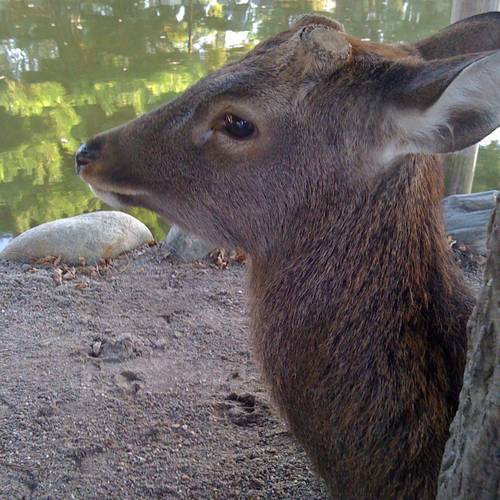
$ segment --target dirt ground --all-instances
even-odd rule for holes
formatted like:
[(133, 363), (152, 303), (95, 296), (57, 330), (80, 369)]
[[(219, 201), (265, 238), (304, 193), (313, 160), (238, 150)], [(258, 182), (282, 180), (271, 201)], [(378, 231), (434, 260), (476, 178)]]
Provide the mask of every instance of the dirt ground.
[(71, 270), (0, 262), (0, 498), (254, 498), (326, 499), (319, 480), (315, 477), (302, 450), (293, 441), (268, 399), (248, 351), (244, 264), (233, 263), (225, 270), (208, 263), (183, 264), (170, 256), (163, 246), (141, 249), (88, 276)]
[(223, 270), (207, 264), (183, 264), (169, 256), (164, 248), (154, 246), (117, 260), (102, 276), (86, 276), (79, 274), (67, 281), (51, 268), (34, 271), (30, 265), (0, 264), (0, 498), (324, 498), (319, 480), (310, 471), (306, 457), (287, 432), (271, 405), (251, 359), (247, 342), (244, 265), (235, 263)]

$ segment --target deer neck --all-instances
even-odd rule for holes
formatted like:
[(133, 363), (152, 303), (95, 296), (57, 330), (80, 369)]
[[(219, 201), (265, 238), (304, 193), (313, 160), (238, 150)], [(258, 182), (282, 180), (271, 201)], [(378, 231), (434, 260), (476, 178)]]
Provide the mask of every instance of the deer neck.
[(451, 329), (463, 329), (471, 309), (472, 301), (462, 282), (461, 274), (454, 262), (446, 240), (441, 214), (442, 178), (440, 164), (432, 157), (408, 156), (397, 166), (389, 170), (367, 190), (359, 193), (348, 204), (341, 193), (329, 192), (328, 197), (294, 218), (294, 222), (271, 254), (253, 257), (250, 271), (251, 320), (258, 358), (263, 359), (278, 348), (295, 352), (318, 349), (334, 335), (347, 335), (364, 342), (371, 336), (388, 342), (398, 338), (406, 331), (417, 331), (422, 335), (440, 335)]

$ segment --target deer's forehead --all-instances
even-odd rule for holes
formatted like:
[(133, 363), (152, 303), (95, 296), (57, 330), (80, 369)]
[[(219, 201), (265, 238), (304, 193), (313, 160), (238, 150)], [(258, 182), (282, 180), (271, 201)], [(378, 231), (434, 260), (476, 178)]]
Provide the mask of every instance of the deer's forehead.
[(218, 99), (224, 97), (230, 98), (267, 96), (277, 92), (286, 92), (287, 88), (291, 87), (291, 82), (286, 80), (276, 65), (271, 63), (267, 58), (259, 58), (255, 59), (246, 59), (229, 65), (205, 77), (187, 91), (184, 97), (193, 100)]
[[(308, 55), (296, 49), (300, 41), (296, 35), (297, 31), (289, 30), (267, 40), (258, 45), (241, 60), (226, 66), (201, 80), (185, 94), (194, 104), (198, 99), (204, 101), (227, 97), (231, 99), (264, 97), (281, 93), (283, 98), (289, 98), (298, 93), (305, 87), (310, 88), (310, 83), (301, 70), (308, 65), (307, 57), (316, 57), (315, 53)], [(416, 54), (411, 47), (400, 46), (364, 41), (349, 35), (344, 35), (352, 48), (352, 56), (338, 72), (338, 80), (344, 75), (348, 75), (347, 80), (352, 77), (363, 78), (363, 72), (370, 76), (370, 66), (383, 60), (389, 62), (403, 59)], [(329, 75), (325, 75), (325, 80), (332, 81)]]
[[(303, 82), (301, 69), (309, 64), (308, 58), (313, 59), (319, 57), (312, 49), (309, 54), (298, 48), (303, 48), (300, 33), (308, 26), (325, 26), (330, 29), (337, 30), (342, 27), (338, 22), (319, 16), (305, 16), (303, 20), (298, 22), (290, 29), (267, 39), (260, 43), (244, 57), (239, 61), (230, 64), (202, 80), (197, 84), (193, 90), (215, 96), (226, 93), (247, 95), (265, 90), (269, 93), (278, 88), (282, 90), (287, 87), (295, 88)], [(346, 33), (341, 33), (345, 38), (352, 48), (352, 56), (345, 65), (346, 72), (354, 66), (366, 68), (367, 72), (371, 62), (383, 60), (388, 61), (395, 61), (418, 55), (415, 49), (410, 46), (399, 46), (362, 40)]]
[(202, 80), (192, 87), (185, 97), (193, 99), (207, 100), (205, 99), (215, 100), (225, 98), (257, 97), (267, 90), (275, 88), (270, 82), (274, 77), (266, 68), (260, 67), (246, 67), (235, 65), (211, 75)]
[[(284, 84), (289, 83), (295, 87), (299, 84), (306, 83), (302, 70), (310, 66), (312, 62), (325, 57), (325, 53), (318, 53), (318, 47), (310, 46), (305, 47), (297, 32), (287, 31), (267, 40), (256, 47), (241, 60), (226, 67), (223, 71), (236, 74), (247, 75), (249, 82), (253, 75), (259, 78), (258, 83), (262, 85), (266, 85), (266, 79), (273, 80), (275, 84), (281, 80)], [(409, 45), (393, 45), (362, 40), (347, 34), (342, 34), (351, 48), (351, 57), (343, 59), (342, 69), (337, 68), (339, 73), (349, 73), (351, 69), (355, 68), (358, 75), (365, 69), (366, 74), (370, 74), (370, 67), (383, 62), (389, 63), (410, 57), (419, 59), (416, 49)], [(336, 53), (328, 53), (326, 57), (336, 58)], [(322, 77), (329, 80), (331, 75), (326, 73)]]

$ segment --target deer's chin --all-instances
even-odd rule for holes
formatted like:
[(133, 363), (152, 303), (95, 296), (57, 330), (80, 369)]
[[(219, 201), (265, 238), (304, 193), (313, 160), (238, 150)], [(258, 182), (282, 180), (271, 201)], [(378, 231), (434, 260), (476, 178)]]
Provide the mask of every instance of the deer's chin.
[(135, 200), (135, 196), (130, 194), (126, 194), (110, 191), (105, 191), (97, 188), (89, 183), (89, 186), (94, 195), (99, 198), (108, 205), (115, 208), (125, 208), (139, 204)]

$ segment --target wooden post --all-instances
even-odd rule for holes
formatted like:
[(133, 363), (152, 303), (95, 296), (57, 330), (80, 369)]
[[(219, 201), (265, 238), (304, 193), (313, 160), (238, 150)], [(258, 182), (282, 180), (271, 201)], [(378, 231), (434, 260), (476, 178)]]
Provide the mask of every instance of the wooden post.
[(189, 0), (188, 5), (188, 53), (192, 53), (193, 33), (193, 4), (192, 0)]
[[(474, 145), (459, 152), (446, 155), (444, 159), (445, 169), (445, 195), (470, 193), (473, 181), (478, 150), (478, 145)], [(500, 10), (500, 0), (453, 0), (451, 18), (452, 23), (456, 22), (464, 18), (484, 12)]]

